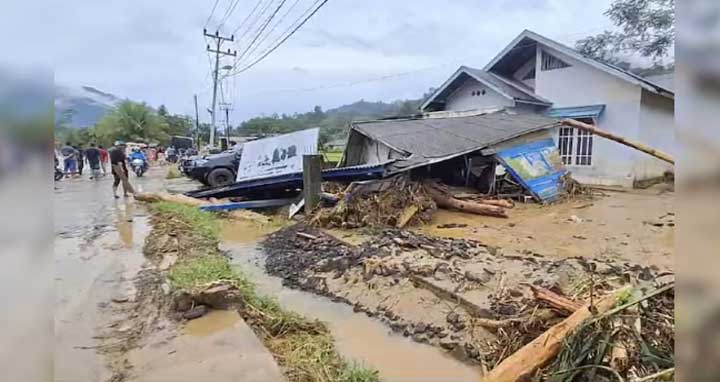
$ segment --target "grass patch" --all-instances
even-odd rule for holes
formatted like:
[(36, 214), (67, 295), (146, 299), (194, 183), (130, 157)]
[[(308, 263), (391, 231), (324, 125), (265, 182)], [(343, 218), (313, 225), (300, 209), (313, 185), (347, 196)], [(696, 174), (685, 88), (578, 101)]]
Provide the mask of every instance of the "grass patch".
[(152, 205), (154, 224), (153, 229), (159, 237), (171, 234), (183, 241), (183, 251), (173, 250), (181, 256), (169, 270), (168, 277), (172, 289), (191, 292), (195, 289), (215, 281), (224, 280), (231, 281), (241, 292), (244, 303), (237, 311), (253, 329), (276, 359), (290, 382), (377, 382), (379, 378), (377, 371), (343, 359), (337, 352), (330, 332), (322, 322), (309, 320), (293, 312), (283, 309), (276, 300), (259, 294), (254, 284), (241, 272), (231, 266), (227, 258), (222, 255), (218, 249), (220, 222), (218, 217), (212, 213), (200, 211), (197, 207), (168, 202), (157, 202)]
[(220, 228), (220, 223), (218, 219), (213, 213), (202, 211), (196, 207), (178, 203), (161, 201), (152, 204), (152, 210), (162, 218), (177, 219), (183, 222), (187, 227), (192, 229), (193, 233), (196, 233), (211, 241), (218, 242), (218, 232)]
[(183, 177), (182, 173), (174, 166), (171, 166), (168, 170), (165, 178), (169, 180)]

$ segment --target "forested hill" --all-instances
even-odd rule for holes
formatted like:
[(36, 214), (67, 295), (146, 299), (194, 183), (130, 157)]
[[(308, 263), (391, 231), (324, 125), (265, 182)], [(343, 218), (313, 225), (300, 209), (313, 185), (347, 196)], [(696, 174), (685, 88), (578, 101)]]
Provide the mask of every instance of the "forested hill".
[(258, 135), (286, 133), (314, 127), (321, 127), (321, 142), (326, 142), (333, 139), (344, 137), (351, 121), (368, 120), (390, 117), (411, 115), (416, 113), (423, 98), (414, 100), (400, 100), (387, 103), (381, 101), (373, 102), (362, 100), (325, 111), (318, 105), (310, 112), (288, 115), (284, 114), (252, 118), (242, 123), (237, 129), (237, 134), (244, 135)]

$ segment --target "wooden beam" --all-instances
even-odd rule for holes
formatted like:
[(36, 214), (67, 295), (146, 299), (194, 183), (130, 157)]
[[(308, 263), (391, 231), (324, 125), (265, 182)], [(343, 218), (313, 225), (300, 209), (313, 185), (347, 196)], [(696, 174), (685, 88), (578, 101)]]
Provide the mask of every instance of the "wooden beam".
[(659, 150), (637, 142), (632, 141), (624, 137), (610, 133), (606, 131), (598, 129), (596, 126), (588, 124), (572, 119), (564, 119), (560, 122), (567, 126), (577, 128), (591, 133), (595, 135), (603, 137), (633, 148), (646, 153), (652, 156), (669, 163), (675, 164), (674, 159), (670, 155)]

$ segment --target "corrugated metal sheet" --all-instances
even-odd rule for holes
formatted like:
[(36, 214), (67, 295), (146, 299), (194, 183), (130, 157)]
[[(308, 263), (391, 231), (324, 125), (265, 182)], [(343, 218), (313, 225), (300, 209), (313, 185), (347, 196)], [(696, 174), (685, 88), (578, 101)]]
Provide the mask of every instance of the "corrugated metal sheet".
[(546, 113), (546, 115), (552, 118), (596, 118), (602, 113), (605, 108), (605, 104), (601, 104), (597, 105), (592, 105), (572, 107), (555, 108), (549, 109)]
[[(521, 113), (516, 114), (505, 111), (464, 117), (435, 118), (362, 122), (353, 124), (353, 129), (368, 137), (379, 141), (396, 150), (403, 152), (417, 160), (450, 157), (481, 149), (528, 133), (545, 129), (556, 125), (558, 121), (542, 115)], [(346, 149), (352, 150), (353, 146)]]
[(556, 200), (563, 191), (561, 179), (566, 172), (553, 139), (549, 138), (517, 146), (498, 152), (496, 156), (510, 174), (534, 196), (538, 201), (545, 202)]

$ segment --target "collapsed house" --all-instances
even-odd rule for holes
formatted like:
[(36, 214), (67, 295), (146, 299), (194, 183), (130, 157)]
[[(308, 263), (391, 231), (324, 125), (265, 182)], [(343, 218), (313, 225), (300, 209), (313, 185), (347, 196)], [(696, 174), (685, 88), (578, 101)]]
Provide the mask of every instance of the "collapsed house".
[[(680, 150), (674, 134), (674, 93), (668, 86), (637, 75), (627, 70), (586, 57), (573, 49), (526, 29), (482, 69), (478, 69), (462, 66), (429, 96), (420, 107), (421, 112), (483, 110), (509, 107), (558, 118), (572, 118), (597, 127), (601, 130), (641, 142), (671, 154), (675, 154)], [(599, 139), (589, 132), (570, 126), (556, 126), (552, 132), (563, 164), (572, 170), (574, 178), (582, 183), (628, 187), (661, 176), (674, 169), (672, 165), (604, 139)]]
[(497, 180), (499, 174), (509, 176), (539, 201), (552, 201), (561, 194), (561, 177), (566, 173), (552, 137), (552, 129), (560, 123), (556, 120), (539, 114), (504, 109), (490, 112), (460, 113), (434, 113), (411, 118), (358, 122), (352, 124), (341, 166), (388, 164), (388, 174), (410, 172), (418, 177), (440, 179), (443, 183), (476, 188), (483, 193), (505, 197), (518, 195), (503, 194)]

